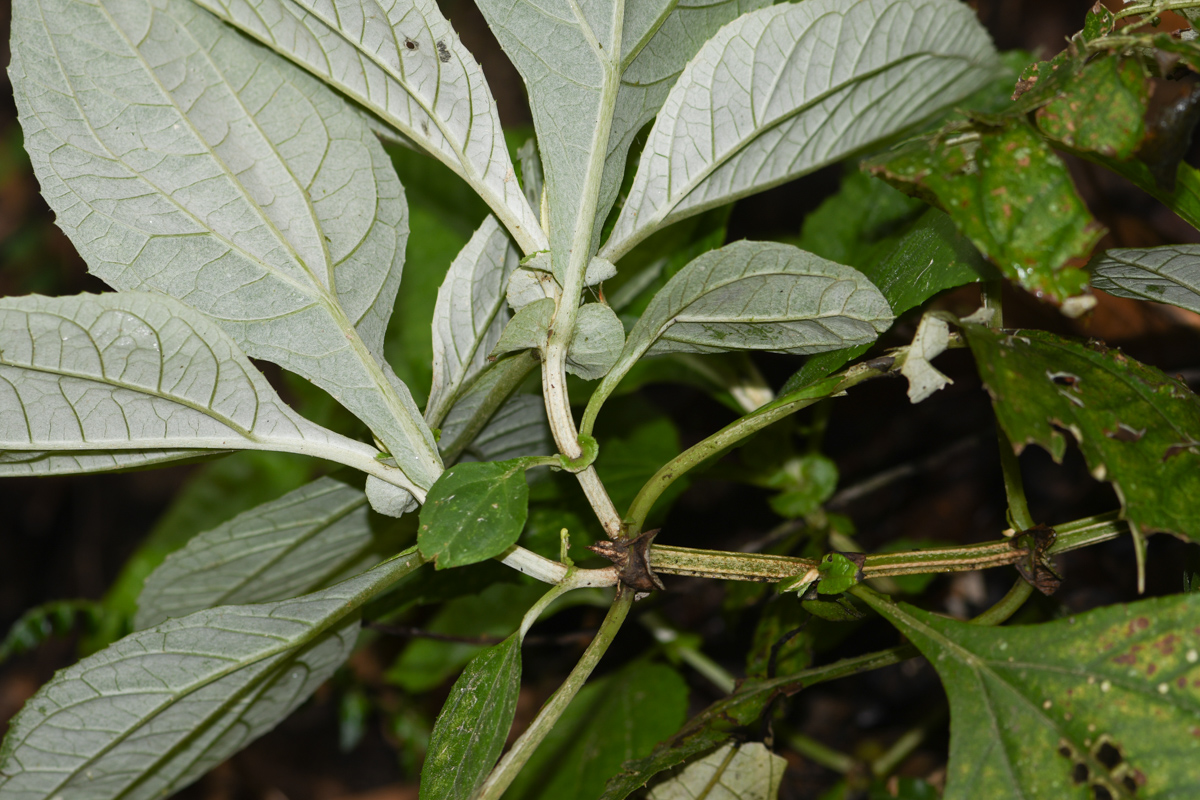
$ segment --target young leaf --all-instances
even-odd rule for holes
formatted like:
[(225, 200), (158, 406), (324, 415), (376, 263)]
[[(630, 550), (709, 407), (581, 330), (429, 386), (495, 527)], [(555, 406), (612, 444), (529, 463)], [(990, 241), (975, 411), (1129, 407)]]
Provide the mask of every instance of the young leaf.
[(1004, 274), (1034, 292), (1061, 302), (1082, 292), (1088, 276), (1080, 268), (1104, 232), (1077, 194), (1065, 165), (1030, 126), (1021, 121), (1010, 121), (1000, 128), (984, 127), (956, 136), (953, 141), (920, 141), (882, 157), (870, 167), (871, 172), (910, 194), (931, 199), (944, 209), (981, 252), (996, 264)]
[(432, 800), (470, 800), (497, 761), (514, 718), (520, 687), (521, 663), (521, 638), (515, 633), (503, 642), (485, 650), (473, 659), (457, 680), (434, 726), (421, 776), (420, 797)]
[(574, 332), (568, 349), (566, 367), (567, 371), (585, 380), (595, 380), (601, 378), (613, 367), (620, 355), (625, 341), (625, 333), (623, 325), (613, 310), (603, 303), (589, 303), (579, 309)]
[(487, 357), (497, 343), (510, 315), (505, 307), (505, 288), (520, 258), (494, 216), (489, 216), (454, 260), (439, 291), (433, 319), (433, 382), (424, 417), (433, 428), (440, 425), (464, 386), (488, 364)]
[(651, 132), (632, 189), (601, 255), (614, 261), (649, 234), (672, 221), (770, 187), (822, 167), (899, 132), (976, 89), (987, 80), (997, 64), (990, 40), (970, 9), (953, 0), (866, 0), (848, 5), (841, 0), (808, 0), (769, 7), (745, 14), (722, 29), (700, 49), (673, 86)]
[(249, 41), (185, 0), (21, 0), (14, 5), (12, 77), (28, 150), (43, 191), (63, 227), (98, 277), (120, 290), (150, 290), (173, 296), (215, 318), (249, 355), (278, 363), (320, 385), (368, 424), (416, 486), (427, 488), (442, 469), (435, 445), (410, 396), (382, 360), (383, 337), (401, 275), (407, 228), (405, 197), (387, 156), (359, 113), (325, 86)]
[(687, 707), (688, 687), (679, 674), (665, 665), (635, 662), (615, 673), (590, 683), (582, 689), (514, 782), (505, 796), (514, 800), (592, 800), (600, 795), (608, 778), (619, 770), (626, 760), (643, 757), (659, 741), (675, 732), (683, 721)]
[(1200, 400), (1185, 385), (1123, 355), (1039, 331), (1002, 332), (969, 324), (964, 329), (982, 379), (992, 396), (998, 420), (1018, 451), (1028, 444), (1039, 444), (1058, 462), (1066, 450), (1065, 430), (1075, 438), (1095, 478), (1112, 482), (1122, 502), (1124, 518), (1141, 531), (1165, 530), (1200, 541), (1200, 514), (1193, 499), (1200, 494)]
[(528, 490), (522, 460), (504, 462), (470, 462), (457, 464), (446, 471), (431, 489), (421, 510), (418, 541), (422, 556), (435, 562), (437, 570), (478, 562), (501, 554), (517, 541), (528, 514)]
[(199, 0), (201, 5), (339, 89), (465, 178), (528, 253), (545, 247), (545, 237), (515, 178), (496, 107), (479, 64), (464, 46), (433, 0), (405, 0), (385, 6), (365, 6), (352, 0), (317, 2), (313, 0)]
[(355, 612), (362, 604), (423, 562), (413, 549), (365, 574), (323, 591), (278, 603), (210, 609), (132, 635), (62, 671), (46, 684), (13, 720), (0, 751), (0, 796), (17, 800), (69, 797), (73, 800), (147, 800), (172, 794), (276, 725), (315, 690), (348, 656), (359, 631)]
[(777, 243), (741, 241), (701, 255), (681, 270), (660, 290), (629, 334), (622, 355), (596, 392), (602, 396), (609, 394), (634, 362), (646, 355), (675, 352), (711, 353), (732, 350), (760, 350), (798, 354), (814, 353), (873, 341), (892, 321), (891, 311), (879, 290), (853, 268), (830, 262), (791, 246)]
[(646, 800), (776, 800), (788, 760), (773, 753), (760, 742), (750, 742), (742, 745), (730, 743), (689, 764), (675, 775), (656, 785)]
[(366, 497), (362, 491), (333, 478), (323, 477), (278, 499), (241, 514), (226, 523), (192, 538), (185, 547), (174, 552), (147, 578), (139, 600), (134, 626), (140, 631), (166, 620), (214, 606), (270, 602), (304, 594), (336, 582), (339, 576), (355, 575), (379, 559), (370, 553), (382, 549), (369, 521)]
[(327, 458), (377, 472), (386, 469), (374, 461), (374, 449), (320, 428), (291, 411), (216, 323), (181, 303), (161, 295), (131, 292), (58, 298), (31, 296), (0, 300), (0, 375), (4, 396), (0, 418), (0, 475), (39, 475), (110, 470), (196, 457), (207, 451), (246, 449), (278, 450)]
[(1092, 286), (1117, 296), (1169, 304), (1200, 313), (1200, 246), (1182, 244), (1142, 250), (1112, 249), (1103, 254), (1093, 266)]
[(902, 631), (939, 672), (951, 705), (951, 741), (945, 800), (1010, 797), (1077, 799), (1188, 796), (1200, 782), (1195, 729), (1200, 713), (1200, 637), (1196, 629), (1200, 595), (1179, 595), (1108, 607), (1040, 625), (994, 628), (958, 622), (874, 595), (862, 598)]
[(490, 355), (493, 359), (512, 352), (530, 349), (540, 349), (545, 346), (549, 328), (555, 312), (555, 301), (547, 297), (529, 303), (521, 308), (506, 325)]

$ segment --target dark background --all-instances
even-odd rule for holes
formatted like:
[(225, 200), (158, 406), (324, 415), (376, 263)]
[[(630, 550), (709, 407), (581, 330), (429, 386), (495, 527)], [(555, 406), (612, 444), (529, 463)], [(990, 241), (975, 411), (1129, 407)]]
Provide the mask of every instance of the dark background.
[[(855, 519), (863, 545), (872, 548), (900, 536), (956, 541), (992, 540), (1004, 526), (1004, 502), (989, 404), (964, 350), (938, 360), (955, 384), (919, 406), (908, 404), (901, 381), (873, 384), (835, 403), (825, 449), (838, 463), (844, 488), (897, 465), (915, 465), (915, 474), (840, 510)], [(54, 598), (99, 598), (195, 466), (184, 466), (127, 474), (0, 481), (0, 633), (26, 610)], [(416, 797), (415, 781), (405, 773), (379, 725), (368, 725), (368, 735), (348, 755), (338, 752), (334, 691), (326, 687), (292, 719), (184, 793), (188, 798), (278, 800), (398, 800)], [(0, 295), (100, 291), (43, 203), (25, 157), (6, 76), (0, 95)], [(793, 702), (789, 718), (800, 731), (865, 758), (943, 700), (931, 669), (912, 663), (804, 693)], [(1104, 297), (1090, 319), (1074, 324), (1022, 293), (1006, 296), (1006, 322), (1102, 338), (1141, 359), (1190, 378), (1200, 373), (1200, 318), (1178, 310)], [(1100, 248), (1197, 241), (1199, 234), (1131, 185), (1087, 164), (1072, 162), (1075, 180), (1093, 212), (1110, 231)], [(665, 530), (686, 530), (696, 546), (730, 547), (753, 540), (777, 524), (758, 491), (707, 480), (683, 495)], [(1086, 0), (980, 0), (975, 7), (1002, 50), (1017, 47), (1051, 54), (1082, 24)], [(1091, 480), (1075, 450), (1058, 466), (1041, 452), (1028, 452), (1021, 458), (1035, 518), (1060, 521), (1117, 507), (1109, 487)], [(1062, 558), (1067, 583), (1053, 601), (1074, 612), (1134, 597), (1132, 549), (1127, 541), (1116, 541)], [(837, 188), (840, 170), (831, 169), (740, 203), (733, 214), (729, 239), (796, 235), (804, 215)], [(675, 578), (657, 601), (672, 622), (706, 636), (706, 651), (737, 673), (749, 632), (733, 629), (720, 611), (722, 588), (713, 582)], [(485, 68), (506, 125), (529, 124), (521, 83), (470, 2), (447, 0), (442, 7)], [(0, 727), (52, 673), (75, 660), (76, 637), (65, 636), (0, 666)], [(692, 390), (651, 388), (646, 396), (675, 419), (688, 445), (729, 421), (728, 411)], [(1012, 578), (1006, 573), (938, 578), (932, 592), (946, 608), (978, 610), (1005, 589)], [(1165, 536), (1150, 540), (1150, 592), (1180, 591), (1182, 544)], [(791, 752), (784, 797), (816, 798), (837, 776)], [(517, 720), (526, 722), (569, 662), (570, 653), (533, 669)], [(903, 765), (905, 775), (935, 776), (944, 759), (945, 734), (940, 732)], [(757, 362), (776, 388), (797, 368), (800, 360), (768, 355)], [(366, 684), (376, 681), (389, 650), (357, 657), (353, 671)], [(978, 291), (968, 287), (940, 301), (952, 309), (970, 311), (978, 302)], [(717, 698), (712, 689), (692, 674), (694, 710)], [(643, 634), (631, 630), (612, 655), (644, 646)], [(899, 345), (912, 335), (915, 319), (905, 319), (890, 336)], [(9, 5), (3, 4), (3, 37), (6, 65)], [(882, 627), (873, 647), (889, 645), (894, 637)], [(596, 621), (576, 616), (569, 624), (586, 627)]]

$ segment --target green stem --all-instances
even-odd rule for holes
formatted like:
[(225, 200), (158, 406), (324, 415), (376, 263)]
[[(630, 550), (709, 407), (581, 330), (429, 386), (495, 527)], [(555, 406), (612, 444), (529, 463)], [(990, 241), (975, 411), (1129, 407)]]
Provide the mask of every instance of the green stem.
[[(655, 572), (729, 580), (777, 582), (813, 573), (814, 579), (818, 562), (811, 559), (767, 554), (704, 550), (654, 544), (649, 549), (650, 565)], [(866, 579), (910, 574), (935, 574), (968, 571), (1012, 564), (1024, 557), (1023, 551), (1013, 548), (1011, 538), (973, 545), (932, 548), (909, 552), (867, 555), (862, 568)], [(1078, 549), (1116, 538), (1129, 532), (1128, 523), (1117, 518), (1119, 511), (1056, 525), (1056, 540), (1047, 553), (1054, 554)]]
[(647, 514), (664, 491), (680, 477), (698, 465), (779, 420), (825, 398), (839, 393), (867, 380), (886, 374), (886, 370), (859, 364), (841, 374), (830, 377), (778, 399), (755, 412), (744, 416), (685, 451), (662, 467), (639, 491), (626, 514), (627, 536), (635, 537), (640, 533)]
[(1001, 624), (1013, 616), (1029, 598), (1033, 590), (1031, 584), (1022, 578), (1018, 579), (1002, 599), (994, 605), (971, 620), (971, 624), (983, 626), (993, 626)]
[(688, 643), (685, 639), (681, 638), (679, 632), (669, 625), (655, 612), (647, 612), (639, 617), (639, 622), (651, 632), (657, 642), (663, 645), (670, 655), (677, 658), (690, 666), (725, 694), (733, 693), (736, 684), (734, 676), (702, 652)]
[(793, 733), (787, 736), (787, 743), (790, 748), (810, 760), (835, 772), (845, 775), (853, 770), (857, 762), (850, 756), (827, 746), (812, 738), (799, 733)]
[(1008, 514), (1011, 526), (1018, 531), (1028, 530), (1036, 526), (1028, 508), (1018, 459), (1011, 442), (1003, 428), (997, 423), (997, 434), (1004, 485), (1008, 502)]
[(870, 768), (873, 775), (882, 779), (894, 772), (925, 739), (933, 729), (941, 727), (947, 718), (947, 706), (941, 705), (933, 713), (928, 715), (914, 727), (901, 736), (885, 753), (871, 762)]
[(546, 703), (531, 725), (517, 740), (497, 765), (476, 795), (474, 800), (497, 800), (506, 790), (549, 732), (586, 681), (612, 642), (628, 614), (635, 594), (627, 589), (619, 592), (595, 637), (563, 684)]

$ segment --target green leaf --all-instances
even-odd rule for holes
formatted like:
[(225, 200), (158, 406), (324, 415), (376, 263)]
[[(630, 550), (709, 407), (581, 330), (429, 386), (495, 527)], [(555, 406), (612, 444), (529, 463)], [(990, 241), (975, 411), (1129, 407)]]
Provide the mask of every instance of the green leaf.
[(811, 665), (813, 639), (812, 634), (806, 630), (807, 615), (793, 596), (778, 596), (766, 605), (755, 629), (752, 644), (746, 655), (746, 676), (754, 678), (769, 677), (772, 658), (774, 654), (774, 674), (791, 674)]
[(422, 555), (435, 563), (437, 570), (478, 562), (501, 554), (517, 541), (528, 514), (528, 491), (522, 459), (504, 462), (470, 462), (457, 464), (445, 472), (431, 489), (421, 510), (418, 542)]
[(1077, 195), (1065, 165), (1027, 124), (1012, 120), (1000, 128), (980, 127), (949, 140), (922, 140), (873, 161), (869, 170), (905, 192), (925, 198), (944, 209), (983, 254), (998, 266), (1004, 275), (1021, 283), (1026, 289), (1061, 302), (1083, 291), (1087, 275), (1077, 267), (1084, 263), (1104, 232)]
[(515, 633), (503, 642), (485, 650), (473, 659), (457, 680), (435, 723), (421, 774), (420, 797), (432, 800), (470, 800), (497, 761), (514, 718), (520, 687), (521, 666), (520, 637)]
[(679, 674), (665, 665), (635, 662), (615, 673), (590, 683), (581, 690), (514, 782), (505, 797), (514, 800), (593, 800), (600, 796), (609, 777), (618, 772), (625, 761), (645, 756), (656, 743), (675, 732), (684, 719), (687, 707), (688, 686)]
[(1059, 462), (1066, 450), (1065, 430), (1075, 438), (1095, 478), (1112, 482), (1124, 507), (1123, 516), (1139, 531), (1165, 530), (1200, 540), (1200, 516), (1192, 499), (1200, 496), (1200, 401), (1185, 385), (1118, 352), (1078, 343), (1041, 331), (1000, 332), (970, 324), (964, 328), (982, 379), (992, 396), (998, 420), (1018, 451), (1028, 444), (1041, 445)]
[(545, 347), (550, 325), (554, 316), (556, 305), (552, 298), (543, 298), (524, 305), (508, 322), (489, 356), (494, 359), (507, 353), (530, 349), (541, 349)]
[(603, 377), (613, 367), (620, 355), (625, 341), (625, 330), (620, 320), (610, 307), (602, 303), (588, 303), (577, 311), (576, 326), (568, 349), (566, 365), (567, 371), (585, 380), (595, 380)]
[(788, 760), (773, 753), (762, 742), (750, 742), (739, 745), (730, 743), (695, 761), (654, 787), (648, 795), (648, 800), (776, 800)]
[(33, 296), (0, 299), (0, 368), (6, 413), (0, 416), (0, 475), (37, 475), (91, 472), (149, 465), (232, 449), (275, 450), (322, 457), (379, 472), (374, 449), (311, 424), (288, 408), (222, 329), (208, 317), (166, 296), (139, 292), (52, 298)]
[[(477, 579), (482, 576), (455, 573), (454, 583), (417, 600), (424, 603), (445, 602), (444, 606), (422, 628), (433, 633), (461, 638), (467, 641), (440, 641), (433, 639), (418, 638), (411, 641), (385, 674), (389, 682), (409, 692), (424, 692), (440, 685), (471, 660), (485, 645), (469, 642), (480, 637), (506, 637), (517, 629), (525, 612), (545, 593), (544, 585), (496, 583), (480, 591), (478, 583), (464, 586), (461, 582), (469, 578)], [(427, 576), (417, 573), (422, 585), (436, 584), (445, 573), (431, 573)], [(469, 596), (459, 596), (465, 591), (476, 592)]]
[(170, 554), (146, 580), (134, 625), (137, 630), (149, 628), (169, 618), (180, 617), (213, 606), (270, 602), (309, 593), (358, 573), (378, 562), (384, 552), (396, 552), (399, 536), (391, 522), (372, 523), (363, 491), (333, 478), (323, 477), (274, 501), (245, 512), (226, 523), (192, 538), (185, 547)]
[(1136, 58), (1125, 59), (1109, 56), (1089, 61), (1081, 66), (1048, 102), (1037, 110), (1035, 117), (1038, 128), (1047, 136), (1075, 150), (1093, 152), (1107, 157), (1125, 160), (1134, 157), (1146, 135), (1145, 118), (1151, 85), (1142, 63)]
[(841, 553), (829, 553), (821, 561), (818, 568), (821, 577), (817, 587), (818, 593), (824, 595), (841, 594), (859, 582), (859, 574), (861, 567)]
[(423, 562), (414, 549), (360, 576), (321, 592), (273, 604), (221, 607), (200, 612), (130, 636), (60, 672), (33, 697), (11, 723), (0, 753), (0, 794), (8, 800), (41, 800), (58, 796), (75, 800), (146, 800), (172, 794), (266, 732), (304, 701), (348, 657), (358, 634), (357, 608)]
[(838, 472), (835, 462), (819, 454), (809, 454), (789, 459), (778, 472), (767, 481), (771, 487), (785, 489), (781, 493), (770, 498), (769, 502), (772, 509), (785, 518), (800, 518), (812, 513), (834, 493), (838, 479)]
[(505, 290), (510, 276), (518, 266), (519, 255), (493, 215), (489, 216), (455, 258), (438, 293), (433, 320), (433, 379), (424, 419), (433, 427), (438, 427), (466, 385), (489, 364), (487, 357), (499, 340), (510, 315), (505, 305)]
[(873, 285), (853, 268), (830, 262), (789, 245), (766, 242), (740, 241), (702, 255), (683, 268), (660, 290), (631, 331), (618, 362), (595, 392), (607, 397), (630, 367), (643, 356), (674, 352), (707, 353), (735, 350), (762, 350), (803, 355), (870, 342), (891, 324), (892, 315), (885, 299)]
[(899, 132), (971, 93), (988, 79), (998, 63), (987, 35), (970, 10), (951, 0), (866, 0), (848, 5), (842, 0), (808, 0), (753, 10), (724, 27), (703, 46), (675, 82), (650, 133), (634, 183), (614, 229), (600, 254), (614, 261), (649, 234), (675, 220), (770, 187), (832, 163)]
[(520, 190), (505, 142), (496, 105), (477, 60), (468, 52), (433, 0), (408, 0), (383, 6), (365, 7), (353, 0), (320, 3), (309, 0), (202, 0), (202, 6), (333, 86), (369, 110), (394, 129), (424, 149), (468, 182), (526, 250), (542, 249), (545, 241), (536, 215)]
[(1039, 625), (993, 628), (958, 622), (871, 594), (862, 598), (897, 627), (929, 659), (943, 681), (951, 704), (951, 741), (945, 800), (1022, 797), (1077, 799), (1187, 797), (1200, 782), (1200, 741), (1195, 734), (1200, 716), (1200, 635), (1196, 628), (1200, 595), (1179, 595), (1108, 607)]
[(184, 0), (20, 0), (14, 6), (12, 76), (27, 147), (46, 198), (95, 275), (119, 290), (145, 290), (173, 296), (215, 319), (249, 356), (275, 362), (321, 386), (369, 425), (413, 483), (426, 489), (442, 470), (435, 444), (408, 392), (382, 360), (384, 334), (400, 280), (407, 234), (407, 204), (386, 154), (359, 113), (327, 87)]
[[(646, 411), (639, 403), (628, 415), (618, 413), (614, 418), (606, 421), (606, 431), (616, 428), (618, 418), (623, 425), (621, 432), (605, 435), (595, 466), (613, 502), (618, 509), (627, 509), (642, 487), (662, 465), (676, 456), (681, 450), (678, 431), (670, 419), (657, 414), (640, 420), (636, 417)], [(661, 514), (686, 488), (689, 480), (685, 475), (668, 488), (656, 506)]]
[(101, 603), (90, 600), (54, 600), (34, 607), (24, 612), (13, 624), (0, 642), (0, 665), (13, 656), (25, 653), (35, 648), (52, 637), (73, 632), (82, 619), (84, 631), (88, 633), (102, 623), (105, 610)]
[(1107, 251), (1093, 263), (1092, 286), (1117, 296), (1169, 304), (1200, 313), (1200, 246), (1182, 244), (1171, 246), (1138, 250), (1130, 249), (1115, 249)]

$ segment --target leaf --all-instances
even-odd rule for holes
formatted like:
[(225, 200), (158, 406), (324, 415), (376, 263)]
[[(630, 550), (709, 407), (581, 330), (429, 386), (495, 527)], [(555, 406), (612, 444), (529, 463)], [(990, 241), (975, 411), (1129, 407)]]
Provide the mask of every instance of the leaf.
[(951, 700), (951, 741), (945, 800), (1003, 797), (1115, 798), (1187, 796), (1200, 780), (1200, 763), (1194, 759), (1197, 722), (1200, 712), (1197, 616), (1200, 612), (1200, 596), (1180, 595), (1112, 606), (1038, 625), (997, 628), (958, 622), (874, 595), (862, 598), (902, 631), (938, 671)]
[(487, 357), (497, 343), (510, 315), (505, 306), (505, 290), (510, 276), (518, 265), (519, 255), (493, 215), (489, 216), (454, 260), (438, 293), (433, 322), (433, 382), (425, 414), (426, 421), (433, 427), (440, 425), (464, 386), (488, 365)]
[(1183, 244), (1164, 247), (1144, 249), (1112, 249), (1103, 254), (1093, 265), (1092, 286), (1117, 296), (1169, 304), (1200, 313), (1200, 246)]
[(557, 306), (552, 298), (544, 298), (529, 303), (520, 308), (505, 327), (490, 355), (492, 359), (509, 353), (529, 349), (541, 349), (545, 347), (549, 329)]
[(578, 310), (575, 327), (567, 354), (566, 367), (567, 371), (585, 380), (595, 380), (603, 377), (613, 367), (620, 355), (625, 341), (625, 330), (620, 320), (610, 307), (602, 303), (591, 303), (583, 306)]
[(404, 194), (385, 153), (358, 112), (317, 81), (250, 42), (186, 0), (20, 0), (14, 5), (13, 81), (28, 150), (46, 199), (94, 274), (119, 290), (146, 290), (171, 295), (215, 318), (248, 355), (280, 364), (321, 386), (368, 424), (416, 486), (427, 488), (442, 468), (434, 443), (407, 391), (382, 360), (383, 337), (401, 275), (408, 220)]
[(365, 6), (352, 0), (250, 0), (200, 0), (200, 4), (247, 34), (289, 58), (356, 101), (460, 175), (484, 200), (526, 251), (543, 249), (546, 241), (535, 214), (520, 190), (503, 136), (496, 105), (477, 61), (466, 49), (433, 0), (406, 0), (394, 4)]
[(971, 10), (952, 0), (866, 0), (848, 5), (840, 0), (809, 0), (754, 10), (724, 27), (700, 49), (673, 86), (649, 136), (634, 183), (614, 229), (600, 254), (614, 261), (649, 234), (678, 219), (770, 187), (832, 163), (907, 128), (984, 84), (998, 65), (990, 41)]
[(103, 622), (105, 608), (101, 603), (91, 600), (53, 600), (28, 609), (14, 622), (0, 642), (0, 665), (13, 656), (20, 655), (32, 650), (52, 637), (66, 634), (75, 630), (78, 622), (82, 619), (85, 631), (93, 630)]
[(910, 382), (907, 394), (911, 403), (920, 403), (953, 381), (931, 365), (931, 360), (946, 350), (949, 342), (949, 326), (945, 320), (935, 316), (928, 314), (922, 317), (900, 372)]
[(833, 495), (839, 476), (835, 462), (821, 454), (812, 453), (802, 456), (789, 458), (778, 472), (769, 479), (767, 485), (785, 490), (769, 499), (769, 504), (776, 513), (788, 518), (800, 518), (814, 512)]
[(1118, 352), (1078, 343), (1045, 332), (1024, 330), (1006, 333), (968, 324), (964, 329), (982, 379), (992, 397), (998, 420), (1018, 451), (1028, 444), (1041, 445), (1059, 462), (1066, 450), (1065, 430), (1076, 440), (1095, 478), (1112, 482), (1122, 502), (1124, 518), (1143, 533), (1161, 529), (1200, 540), (1200, 518), (1193, 500), (1200, 492), (1200, 401), (1185, 385)]
[(521, 638), (514, 634), (503, 642), (485, 650), (473, 659), (457, 680), (435, 723), (421, 775), (420, 797), (438, 800), (469, 800), (481, 786), (498, 759), (513, 721), (520, 689), (521, 661)]
[(615, 673), (590, 683), (582, 689), (516, 779), (505, 796), (514, 800), (593, 800), (600, 795), (608, 778), (619, 770), (623, 762), (646, 755), (657, 742), (673, 733), (683, 721), (687, 708), (688, 688), (682, 677), (666, 665), (634, 662)]
[(861, 581), (861, 563), (857, 563), (841, 553), (834, 552), (826, 555), (821, 561), (818, 567), (821, 577), (817, 587), (818, 593), (824, 595), (834, 595), (842, 593)]
[[(436, 582), (439, 577), (454, 576), (456, 594), (437, 593), (433, 596), (419, 599), (423, 604), (445, 603), (422, 628), (432, 633), (455, 637), (462, 640), (440, 641), (430, 638), (413, 639), (384, 675), (388, 682), (408, 692), (425, 692), (442, 684), (485, 648), (483, 644), (470, 642), (484, 637), (507, 637), (519, 628), (524, 613), (545, 593), (544, 585), (495, 583), (481, 590), (478, 583), (462, 585), (466, 579), (480, 577), (461, 571), (450, 573), (429, 573), (430, 578), (418, 573), (425, 581)], [(513, 571), (501, 568), (510, 574), (501, 576), (507, 580)], [(470, 596), (459, 596), (465, 591), (471, 592)]]
[(870, 165), (871, 172), (906, 192), (929, 199), (944, 209), (984, 255), (997, 265), (1002, 273), (1036, 294), (1061, 302), (1080, 293), (1086, 285), (1086, 274), (1080, 268), (1104, 232), (1078, 196), (1065, 165), (1025, 122), (1011, 121), (999, 128), (984, 127), (956, 134), (954, 141), (921, 141), (882, 157)]
[(596, 392), (608, 395), (631, 366), (643, 356), (674, 352), (710, 353), (731, 350), (763, 350), (796, 354), (814, 353), (873, 341), (892, 321), (891, 311), (881, 293), (857, 271), (780, 243), (740, 241), (702, 255), (683, 268), (662, 288), (630, 332), (621, 356)]
[(625, 4), (621, 42), (622, 53), (620, 82), (615, 101), (597, 212), (599, 221), (603, 221), (619, 192), (630, 148), (638, 133), (658, 114), (671, 88), (687, 64), (710, 38), (723, 26), (745, 13), (768, 5), (770, 0), (655, 0)]
[(445, 472), (431, 489), (421, 510), (418, 543), (423, 557), (434, 562), (439, 570), (478, 562), (501, 554), (517, 541), (528, 514), (528, 491), (522, 459), (504, 462), (469, 462), (457, 464)]
[(550, 455), (556, 451), (550, 431), (543, 396), (530, 394), (516, 394), (509, 399), (492, 417), (463, 453), (462, 461), (505, 461), (524, 457)]
[(481, 0), (477, 5), (500, 44), (525, 81), (544, 172), (553, 273), (561, 285), (565, 284), (565, 271), (573, 249), (585, 257), (595, 252), (592, 244), (606, 215), (591, 205), (604, 163), (596, 161), (605, 153), (605, 137), (620, 74), (620, 27), (624, 3), (613, 0), (598, 0), (582, 5), (569, 0), (542, 0), (538, 4), (500, 0)]
[(97, 630), (81, 640), (80, 649), (85, 656), (105, 647), (133, 630), (132, 621), (137, 612), (137, 602), (146, 578), (171, 553), (184, 546), (191, 537), (202, 531), (216, 527), (241, 512), (270, 501), (300, 486), (311, 479), (312, 460), (268, 451), (242, 451), (206, 464), (194, 471), (132, 555), (127, 559), (102, 600), (105, 612)]
[(1037, 110), (1035, 117), (1038, 128), (1047, 136), (1076, 150), (1094, 152), (1104, 156), (1123, 160), (1133, 158), (1146, 136), (1145, 117), (1151, 89), (1145, 69), (1138, 59), (1121, 59), (1111, 56), (1092, 60), (1082, 65), (1047, 103)]
[(317, 593), (273, 604), (222, 607), (199, 612), (130, 636), (60, 672), (34, 696), (12, 722), (0, 752), (0, 793), (8, 800), (69, 797), (73, 800), (136, 800), (166, 796), (186, 786), (215, 765), (271, 729), (301, 703), (345, 660), (354, 644), (359, 628), (355, 612), (362, 604), (423, 562), (413, 549), (363, 575)]
[(362, 466), (373, 463), (374, 449), (317, 427), (290, 410), (224, 332), (207, 317), (168, 297), (138, 292), (54, 298), (34, 296), (0, 299), (0, 428), (0, 475), (37, 475), (90, 472), (148, 465), (233, 449), (265, 449), (312, 455)]
[[(619, 404), (611, 418), (607, 420), (605, 430), (620, 430), (601, 437), (603, 443), (594, 465), (617, 509), (627, 509), (639, 491), (661, 466), (679, 454), (681, 448), (678, 431), (669, 418), (651, 413), (639, 403), (631, 406), (630, 413), (621, 414)], [(682, 476), (669, 487), (656, 505), (657, 514), (670, 507), (675, 498), (685, 490), (689, 482), (688, 476)]]
[(447, 461), (454, 461), (471, 446), (488, 422), (509, 399), (539, 362), (529, 353), (500, 360), (479, 374), (451, 409), (442, 425), (440, 444)]
[(368, 513), (366, 497), (362, 491), (333, 478), (323, 477), (271, 502), (245, 512), (226, 523), (192, 538), (183, 548), (174, 552), (147, 578), (139, 600), (135, 629), (146, 629), (166, 620), (216, 606), (278, 601), (320, 589), (366, 569), (378, 561), (380, 550), (395, 551), (396, 535), (386, 536), (387, 531), (374, 531)]
[(726, 744), (704, 757), (689, 764), (675, 775), (656, 785), (648, 795), (648, 800), (776, 800), (788, 760), (773, 753), (760, 742), (750, 742), (742, 745)]
[(746, 654), (746, 676), (753, 678), (764, 678), (779, 674), (787, 675), (806, 668), (812, 663), (814, 634), (807, 628), (808, 616), (794, 597), (786, 595), (774, 597), (763, 609), (762, 614), (754, 629), (753, 641)]

